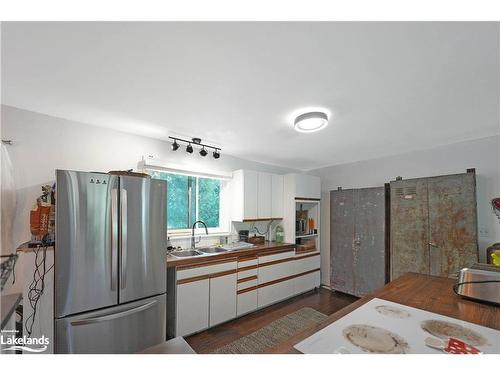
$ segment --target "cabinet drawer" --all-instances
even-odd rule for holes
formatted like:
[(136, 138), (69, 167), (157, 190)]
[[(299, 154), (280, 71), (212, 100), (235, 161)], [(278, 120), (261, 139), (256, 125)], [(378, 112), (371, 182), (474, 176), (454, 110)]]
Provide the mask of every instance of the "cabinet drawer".
[(292, 259), (291, 261), (287, 261), (279, 263), (266, 266), (259, 266), (258, 271), (258, 278), (259, 284), (267, 283), (268, 282), (294, 275), (295, 273), (294, 261)]
[(240, 316), (255, 310), (258, 308), (258, 293), (256, 289), (243, 293), (237, 295), (237, 315)]
[(258, 289), (258, 308), (263, 307), (285, 299), (290, 297), (294, 294), (294, 290), (293, 279), (288, 280), (266, 286)]
[(258, 268), (253, 268), (246, 270), (242, 271), (238, 271), (238, 279), (248, 278), (249, 277), (258, 275)]
[(240, 269), (246, 267), (258, 265), (258, 258), (256, 257), (252, 258), (249, 258), (241, 260), (238, 260), (238, 269)]
[(265, 263), (283, 259), (294, 257), (295, 253), (295, 250), (292, 250), (284, 252), (267, 255), (259, 255), (258, 261), (259, 265)]
[(315, 272), (309, 273), (305, 275), (297, 277), (293, 279), (294, 283), (294, 294), (300, 294), (308, 291), (320, 286), (320, 270)]
[(258, 281), (257, 277), (253, 276), (245, 279), (240, 279), (238, 280), (237, 289), (238, 291), (241, 290), (258, 285)]
[(295, 273), (297, 274), (320, 268), (320, 254), (318, 253), (313, 256), (309, 256), (298, 258), (294, 261), (295, 265)]
[(218, 262), (211, 265), (210, 264), (201, 266), (185, 267), (187, 268), (179, 267), (177, 270), (177, 280), (181, 280), (193, 277), (208, 275), (220, 272), (236, 269), (237, 265), (236, 259), (232, 259), (227, 261), (222, 262)]

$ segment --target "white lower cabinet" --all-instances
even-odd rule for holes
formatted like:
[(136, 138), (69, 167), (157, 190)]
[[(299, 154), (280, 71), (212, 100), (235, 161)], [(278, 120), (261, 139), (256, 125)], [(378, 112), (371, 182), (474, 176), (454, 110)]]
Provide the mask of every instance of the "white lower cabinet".
[(237, 282), (237, 272), (226, 275), (214, 277), (210, 278), (210, 299), (209, 326), (213, 326), (235, 318), (237, 309), (236, 304)]
[(237, 316), (240, 316), (255, 310), (258, 308), (258, 293), (257, 289), (253, 289), (253, 290), (239, 294), (237, 296)]
[(320, 253), (296, 257), (294, 250), (286, 252), (261, 256), (237, 262), (232, 261), (199, 267), (188, 267), (177, 272), (178, 279), (176, 301), (176, 336), (185, 336), (225, 322), (258, 309), (308, 291), (320, 286)]
[(311, 273), (310, 273), (297, 277), (293, 279), (294, 283), (294, 294), (300, 294), (306, 292), (320, 286), (320, 271), (316, 271)]
[(294, 295), (294, 288), (293, 279), (289, 279), (284, 281), (269, 285), (258, 289), (258, 307), (260, 308), (288, 298)]
[(177, 285), (177, 298), (176, 321), (176, 336), (183, 336), (208, 328), (209, 324), (209, 287), (210, 281), (208, 278), (202, 280), (189, 282)]

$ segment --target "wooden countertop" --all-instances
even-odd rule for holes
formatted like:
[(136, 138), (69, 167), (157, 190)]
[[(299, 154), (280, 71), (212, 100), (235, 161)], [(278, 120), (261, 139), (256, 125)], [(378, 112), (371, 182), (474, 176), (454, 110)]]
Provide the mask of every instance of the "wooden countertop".
[(191, 265), (213, 261), (230, 258), (233, 258), (241, 256), (248, 256), (266, 253), (270, 253), (290, 248), (295, 248), (295, 244), (271, 242), (266, 241), (265, 244), (255, 246), (251, 248), (224, 252), (219, 254), (202, 255), (185, 258), (179, 258), (169, 255), (167, 257), (167, 267), (173, 267)]
[(0, 329), (3, 329), (5, 325), (8, 321), (21, 301), (22, 295), (21, 293), (14, 293), (16, 294), (1, 295), (1, 325)]
[(500, 307), (476, 302), (459, 297), (451, 289), (456, 280), (412, 273), (408, 273), (373, 293), (355, 302), (341, 310), (331, 315), (324, 321), (292, 337), (271, 350), (270, 353), (301, 353), (292, 347), (308, 337), (346, 315), (367, 302), (374, 298), (379, 298), (416, 308), (462, 320), (495, 329), (500, 330)]

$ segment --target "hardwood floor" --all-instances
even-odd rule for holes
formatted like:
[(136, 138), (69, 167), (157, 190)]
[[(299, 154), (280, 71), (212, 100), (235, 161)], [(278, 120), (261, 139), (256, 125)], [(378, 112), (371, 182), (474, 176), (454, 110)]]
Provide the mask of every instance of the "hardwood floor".
[(239, 318), (185, 338), (191, 347), (198, 353), (208, 353), (235, 340), (251, 333), (286, 315), (305, 307), (310, 307), (326, 315), (330, 315), (355, 301), (359, 298), (338, 292), (332, 292), (321, 287), (318, 291), (311, 291), (244, 316)]

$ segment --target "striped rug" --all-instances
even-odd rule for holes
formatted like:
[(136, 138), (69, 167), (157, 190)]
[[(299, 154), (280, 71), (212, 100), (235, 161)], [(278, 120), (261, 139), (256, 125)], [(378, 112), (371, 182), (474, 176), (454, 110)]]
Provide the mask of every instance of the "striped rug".
[(262, 353), (285, 341), (289, 338), (309, 327), (324, 320), (327, 316), (309, 307), (305, 307), (276, 320), (262, 328), (248, 335), (238, 339), (217, 349), (212, 352), (214, 354), (257, 354)]

